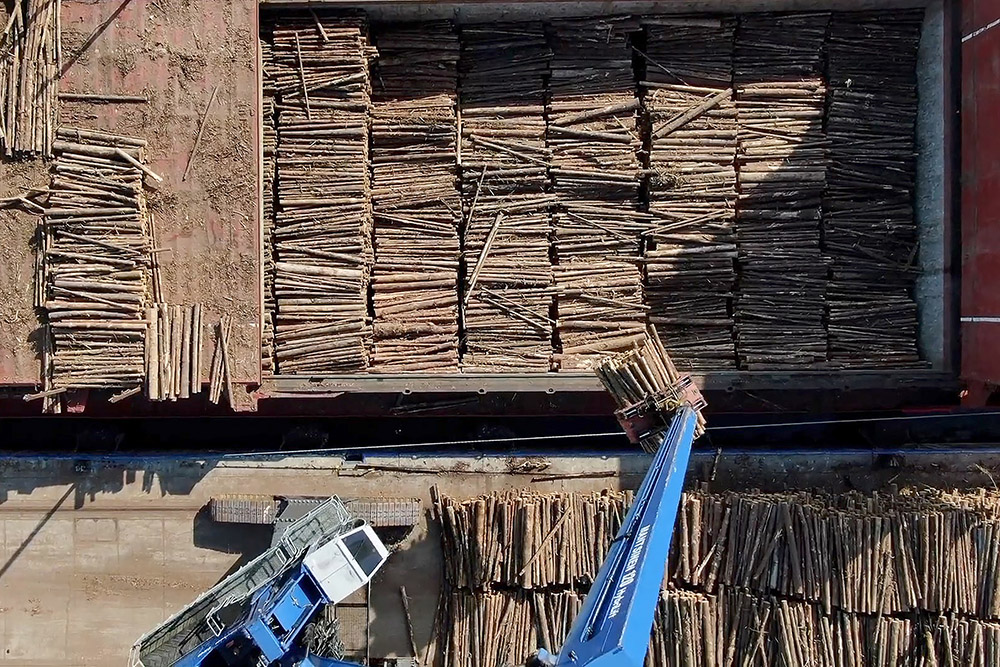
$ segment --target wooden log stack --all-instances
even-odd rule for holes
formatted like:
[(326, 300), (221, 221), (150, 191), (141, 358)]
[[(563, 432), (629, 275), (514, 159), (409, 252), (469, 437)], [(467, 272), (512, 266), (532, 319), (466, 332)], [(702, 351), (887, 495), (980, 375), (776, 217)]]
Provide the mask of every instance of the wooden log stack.
[(735, 259), (737, 252), (735, 231), (737, 122), (732, 93), (732, 77), (735, 17), (652, 17), (643, 19), (647, 34), (644, 103), (650, 130), (649, 212), (655, 216), (655, 226), (646, 233), (647, 244), (644, 255), (646, 302), (650, 306), (649, 321), (657, 326), (675, 363), (682, 369), (699, 370), (735, 369), (736, 363), (731, 299), (736, 278)]
[[(263, 69), (262, 84), (262, 216), (263, 240), (261, 256), (262, 260), (264, 308), (261, 341), (262, 372), (273, 373), (275, 369), (274, 359), (275, 349), (274, 337), (276, 312), (275, 291), (274, 235), (275, 229), (276, 156), (277, 144), (275, 93), (273, 86), (274, 69), (274, 58), (270, 41), (262, 38), (259, 42)], [(261, 28), (269, 31), (266, 22)]]
[(550, 209), (555, 198), (549, 191), (548, 169), (551, 151), (546, 145), (545, 86), (551, 55), (542, 23), (465, 25), (461, 32), (460, 91), (461, 143), (459, 156), (464, 217), (463, 243), (464, 253), (463, 319), (465, 334), (464, 371), (548, 371), (552, 349), (552, 271), (549, 250), (551, 228)]
[(370, 109), (369, 61), (373, 55), (364, 19), (317, 12), (282, 16), (272, 29), (273, 67), (265, 69), (275, 93), (277, 120), (276, 174), (277, 190), (274, 233), (276, 322), (275, 349), (277, 371), (284, 374), (357, 371), (366, 368), (372, 333), (367, 307), (367, 294), (372, 260), (368, 122)]
[[(1000, 496), (996, 492), (958, 493), (928, 491), (867, 495), (854, 493), (829, 496), (798, 492), (779, 494), (715, 494), (686, 492), (675, 532), (671, 561), (651, 635), (649, 664), (696, 666), (735, 665), (853, 666), (886, 665), (993, 665), (1000, 657), (1000, 617), (995, 586)], [(474, 660), (519, 662), (539, 645), (558, 650), (631, 498), (621, 494), (546, 494), (505, 492), (465, 501), (435, 497), (442, 532), (448, 600), (444, 611), (453, 622), (440, 624), (439, 642), (445, 665), (472, 666)]]
[(144, 380), (145, 362), (146, 308), (150, 301), (150, 268), (153, 249), (143, 187), (144, 140), (92, 131), (60, 128), (53, 146), (56, 156), (51, 168), (50, 190), (44, 217), (43, 261), (40, 268), (44, 272), (45, 308), (51, 340), (43, 363), (46, 389), (128, 389), (140, 386)]
[(459, 55), (458, 37), (449, 21), (413, 25), (385, 26), (378, 31), (378, 58), (373, 76), (372, 142), (373, 198), (375, 229), (375, 266), (372, 281), (374, 297), (374, 348), (371, 366), (372, 371), (458, 372), (458, 272), (460, 256), (459, 230), (461, 206), (457, 185), (457, 63)]
[(830, 359), (849, 367), (922, 366), (917, 346), (918, 336), (917, 308), (912, 295), (919, 268), (917, 262), (918, 233), (914, 218), (914, 199), (916, 164), (915, 125), (917, 107), (916, 64), (923, 9), (895, 13), (889, 22), (882, 13), (834, 13), (827, 46), (830, 101), (827, 119), (827, 135), (831, 143), (824, 200), (824, 245), (831, 262), (832, 279), (827, 290)]
[(56, 138), (59, 72), (61, 65), (61, 19), (60, 0), (20, 0), (13, 4), (0, 38), (0, 148), (6, 156), (52, 155), (51, 147)]
[(554, 357), (559, 368), (587, 368), (602, 357), (625, 348), (643, 332), (645, 321), (639, 265), (642, 232), (649, 228), (649, 215), (639, 211), (639, 190), (643, 175), (638, 153), (642, 149), (638, 119), (639, 101), (632, 69), (632, 51), (628, 35), (638, 27), (631, 17), (609, 17), (558, 20), (551, 22), (552, 59), (547, 131), (552, 163), (553, 191), (558, 199), (558, 209), (553, 215), (556, 260), (555, 277), (558, 318), (555, 326), (561, 352)]
[(734, 81), (739, 129), (737, 238), (740, 273), (735, 308), (738, 358), (741, 368), (749, 370), (784, 368), (811, 368), (825, 366), (827, 341), (823, 318), (827, 269), (820, 246), (820, 210), (826, 176), (827, 144), (823, 129), (826, 89), (822, 74), (822, 53), (829, 15), (820, 11), (802, 14), (765, 14), (741, 16), (736, 36)]

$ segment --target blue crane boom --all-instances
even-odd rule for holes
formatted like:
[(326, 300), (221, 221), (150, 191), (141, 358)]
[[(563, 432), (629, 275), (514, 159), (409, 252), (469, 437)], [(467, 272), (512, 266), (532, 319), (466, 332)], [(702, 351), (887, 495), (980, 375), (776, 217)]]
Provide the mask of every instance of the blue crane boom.
[(698, 412), (686, 404), (678, 409), (667, 430), (624, 522), (559, 653), (554, 655), (542, 649), (538, 653), (535, 660), (550, 667), (642, 667), (648, 649), (650, 633), (668, 556), (692, 444), (695, 437)]

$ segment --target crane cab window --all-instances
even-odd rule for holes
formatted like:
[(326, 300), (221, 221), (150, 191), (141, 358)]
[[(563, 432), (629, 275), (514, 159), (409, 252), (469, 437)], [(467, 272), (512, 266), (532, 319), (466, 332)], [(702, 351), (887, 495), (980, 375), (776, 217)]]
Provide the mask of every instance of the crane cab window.
[(380, 564), (382, 559), (379, 553), (364, 531), (358, 531), (343, 538), (343, 543), (362, 569), (366, 576), (370, 576)]

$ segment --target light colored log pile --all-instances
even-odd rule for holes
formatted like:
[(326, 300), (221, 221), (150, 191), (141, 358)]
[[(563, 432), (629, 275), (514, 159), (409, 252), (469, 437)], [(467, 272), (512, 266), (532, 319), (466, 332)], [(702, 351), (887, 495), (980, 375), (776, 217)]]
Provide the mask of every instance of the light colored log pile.
[(46, 312), (51, 341), (43, 360), (44, 389), (128, 389), (140, 386), (144, 380), (145, 362), (146, 309), (150, 301), (150, 267), (153, 248), (143, 188), (145, 140), (90, 131), (60, 128), (53, 146), (56, 156), (51, 168), (50, 189), (44, 219), (43, 262)]
[(827, 289), (830, 360), (853, 367), (904, 366), (922, 365), (917, 347), (918, 328), (917, 309), (912, 293), (919, 270), (917, 262), (918, 231), (914, 220), (916, 86), (916, 59), (924, 10), (897, 12), (887, 21), (884, 13), (834, 13), (827, 45), (830, 97), (826, 131), (831, 143), (824, 202), (824, 247), (831, 261), (832, 279)]
[(735, 227), (737, 122), (732, 93), (734, 18), (651, 17), (643, 20), (647, 34), (644, 97), (651, 135), (649, 198), (649, 212), (655, 216), (655, 227), (645, 234), (648, 241), (644, 257), (646, 301), (650, 307), (649, 321), (657, 326), (674, 361), (683, 369), (711, 370), (734, 369), (736, 365), (732, 312), (736, 249)]
[[(951, 665), (986, 667), (1000, 661), (1000, 612), (996, 573), (1000, 534), (1000, 495), (994, 492), (956, 493), (921, 491), (869, 496), (854, 493), (831, 496), (803, 493), (758, 494), (686, 492), (678, 519), (666, 585), (661, 594), (650, 643), (649, 665), (717, 666), (757, 665), (853, 667), (909, 665), (924, 667)], [(446, 560), (445, 576), (450, 590), (438, 642), (446, 666), (498, 661), (517, 664), (539, 646), (558, 650), (630, 499), (623, 494), (544, 494), (507, 492), (464, 501), (435, 497)], [(582, 530), (587, 538), (574, 542)]]
[(6, 156), (50, 155), (57, 125), (58, 81), (61, 64), (61, 39), (60, 0), (19, 0), (13, 3), (0, 37), (0, 148)]
[(548, 192), (550, 151), (546, 145), (545, 84), (551, 55), (542, 23), (493, 24), (463, 26), (461, 33), (461, 75), (460, 86), (462, 195), (465, 218), (464, 234), (465, 280), (463, 294), (465, 341), (464, 370), (481, 371), (549, 370), (552, 349), (552, 271), (548, 245), (551, 232), (550, 209), (555, 197)]
[(277, 145), (277, 134), (275, 126), (275, 93), (272, 82), (274, 61), (270, 42), (260, 38), (259, 43), (263, 70), (262, 107), (262, 223), (263, 242), (261, 252), (264, 292), (263, 304), (264, 308), (261, 341), (261, 351), (262, 371), (266, 373), (274, 373), (274, 324), (276, 312), (274, 277), (275, 273), (274, 257), (275, 201), (276, 174), (275, 161)]
[(202, 391), (201, 375), (204, 327), (201, 304), (186, 306), (158, 303), (147, 308), (146, 315), (147, 328), (145, 340), (145, 388), (147, 399), (155, 401), (186, 399)]
[(374, 348), (371, 365), (373, 371), (457, 372), (458, 368), (458, 271), (460, 255), (459, 229), (461, 210), (456, 171), (457, 119), (456, 105), (459, 47), (457, 35), (449, 21), (414, 25), (386, 26), (378, 31), (377, 45), (379, 54), (373, 74), (372, 144), (373, 200), (375, 228), (375, 265), (372, 281), (374, 296)]
[(278, 373), (356, 372), (366, 367), (372, 329), (367, 312), (367, 293), (372, 260), (368, 122), (370, 106), (369, 61), (373, 54), (367, 38), (367, 23), (361, 18), (305, 15), (284, 16), (273, 28), (273, 67), (267, 70), (276, 98), (277, 124), (276, 174), (277, 192), (274, 238), (276, 323), (275, 350)]
[(638, 26), (629, 17), (606, 17), (552, 21), (551, 29), (553, 51), (547, 131), (552, 163), (553, 191), (558, 198), (558, 210), (553, 215), (555, 237), (557, 309), (556, 330), (561, 351), (555, 358), (561, 368), (587, 368), (602, 357), (626, 347), (643, 331), (645, 316), (638, 263), (641, 249), (640, 235), (649, 225), (649, 216), (638, 210), (640, 185), (643, 174), (638, 155), (641, 145), (638, 118), (639, 103), (632, 68), (632, 51), (627, 33)]
[(823, 129), (826, 89), (822, 73), (822, 53), (829, 15), (824, 12), (745, 15), (740, 18), (736, 39), (734, 79), (739, 130), (738, 199), (737, 229), (740, 274), (735, 308), (738, 355), (741, 367), (749, 370), (783, 368), (809, 368), (825, 365), (827, 341), (823, 320), (827, 269), (820, 246), (820, 210), (826, 175), (827, 143)]

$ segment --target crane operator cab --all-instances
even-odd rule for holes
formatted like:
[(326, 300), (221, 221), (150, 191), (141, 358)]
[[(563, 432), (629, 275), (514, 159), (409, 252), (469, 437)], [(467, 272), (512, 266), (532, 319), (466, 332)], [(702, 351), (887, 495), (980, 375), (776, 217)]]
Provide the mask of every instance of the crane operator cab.
[(388, 551), (376, 535), (371, 526), (365, 524), (325, 544), (306, 555), (304, 564), (328, 599), (328, 604), (336, 604), (367, 583), (388, 558)]

